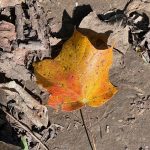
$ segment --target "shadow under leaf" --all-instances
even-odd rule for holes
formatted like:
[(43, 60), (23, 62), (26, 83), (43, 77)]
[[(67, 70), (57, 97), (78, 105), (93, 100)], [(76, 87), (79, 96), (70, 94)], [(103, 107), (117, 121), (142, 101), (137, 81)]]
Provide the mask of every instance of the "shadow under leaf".
[(88, 37), (89, 40), (94, 47), (99, 50), (104, 50), (108, 48), (107, 42), (109, 37), (112, 32), (111, 30), (108, 31), (104, 33), (98, 33), (94, 31), (89, 29), (79, 28), (78, 27), (78, 31), (84, 35)]
[(61, 29), (57, 32), (52, 32), (51, 34), (53, 37), (60, 38), (63, 40), (66, 40), (71, 37), (73, 33), (75, 28), (78, 27), (83, 18), (89, 14), (92, 10), (91, 6), (89, 5), (81, 5), (83, 6), (79, 6), (74, 9), (73, 13), (73, 17), (70, 17), (66, 10), (64, 10), (62, 20), (62, 25)]

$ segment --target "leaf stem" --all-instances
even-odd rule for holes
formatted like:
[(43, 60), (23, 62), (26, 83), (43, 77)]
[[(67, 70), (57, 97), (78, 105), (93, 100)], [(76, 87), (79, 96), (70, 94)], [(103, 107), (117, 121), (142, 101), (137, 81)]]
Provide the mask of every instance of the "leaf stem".
[(83, 115), (82, 110), (80, 108), (80, 113), (83, 124), (87, 137), (91, 148), (91, 150), (95, 150), (93, 148), (92, 142), (91, 142), (89, 134), (87, 129)]

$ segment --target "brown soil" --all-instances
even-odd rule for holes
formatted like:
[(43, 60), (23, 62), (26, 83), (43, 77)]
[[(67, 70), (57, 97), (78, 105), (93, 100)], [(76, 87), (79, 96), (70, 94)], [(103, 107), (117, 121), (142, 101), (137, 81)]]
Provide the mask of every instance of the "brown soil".
[[(95, 143), (96, 150), (146, 150), (150, 149), (149, 118), (150, 113), (149, 108), (150, 108), (148, 99), (150, 83), (148, 81), (150, 77), (150, 68), (149, 64), (145, 64), (141, 58), (133, 51), (130, 48), (126, 53), (124, 57), (124, 67), (116, 67), (111, 70), (111, 82), (119, 88), (119, 92), (107, 103), (103, 106), (99, 108), (83, 108), (82, 111), (92, 144)], [(64, 127), (64, 131), (57, 135), (56, 139), (50, 141), (49, 145), (50, 149), (65, 150), (91, 150), (90, 144), (83, 125), (80, 112), (76, 111), (71, 113), (57, 113), (50, 109), (49, 114), (51, 122), (58, 123)], [(92, 0), (84, 1), (86, 0), (71, 1), (73, 0), (63, 1), (59, 0), (55, 1), (56, 0), (52, 1), (49, 6), (48, 4), (46, 8), (51, 10), (50, 16), (53, 17), (56, 22), (53, 24), (61, 26), (61, 20), (63, 11), (66, 10), (72, 17), (72, 13), (77, 1), (78, 5), (90, 5), (91, 7), (97, 14), (106, 12), (113, 8), (123, 9), (127, 1), (121, 0), (114, 0), (116, 1), (109, 0), (105, 1), (101, 0)]]
[[(114, 85), (118, 87), (118, 93), (108, 102), (99, 108), (94, 108), (86, 107), (82, 108), (82, 112), (79, 110), (67, 113), (65, 112), (58, 112), (48, 107), (50, 123), (54, 124), (58, 124), (63, 127), (63, 130), (58, 132), (55, 138), (48, 141), (47, 147), (51, 150), (117, 150), (150, 150), (150, 122), (149, 118), (150, 114), (150, 92), (149, 90), (150, 84), (149, 80), (150, 76), (150, 64), (146, 64), (131, 47), (125, 50), (123, 60), (124, 64), (118, 64), (113, 67), (110, 72), (110, 77), (111, 81)], [(72, 17), (75, 6), (84, 5), (88, 5), (88, 9), (94, 10), (97, 14), (104, 13), (111, 9), (115, 8), (119, 9), (123, 9), (128, 0), (88, 0), (64, 0), (66, 1), (58, 0), (45, 0), (41, 2), (43, 6), (47, 15), (47, 19), (52, 18), (51, 27), (53, 32), (58, 32), (61, 28), (62, 24), (62, 20), (64, 9), (68, 12), (69, 16)], [(122, 47), (117, 47), (120, 51), (124, 51)], [(82, 116), (84, 117), (84, 123)]]

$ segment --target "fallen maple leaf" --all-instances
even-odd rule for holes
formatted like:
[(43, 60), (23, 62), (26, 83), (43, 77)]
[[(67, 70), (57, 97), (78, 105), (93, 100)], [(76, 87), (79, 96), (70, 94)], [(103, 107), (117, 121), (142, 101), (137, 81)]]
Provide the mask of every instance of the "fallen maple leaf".
[(72, 37), (68, 41), (64, 43), (62, 50), (58, 56), (54, 59), (48, 59), (38, 62), (33, 65), (34, 67), (35, 74), (37, 78), (37, 82), (47, 89), (51, 94), (50, 99), (49, 97), (48, 105), (56, 109), (60, 108), (61, 110), (66, 111), (71, 111), (79, 108), (86, 104), (93, 107), (97, 107), (103, 104), (109, 100), (117, 91), (116, 87), (113, 86), (109, 81), (109, 69), (112, 63), (113, 52), (112, 51), (113, 47), (103, 50), (99, 50), (94, 47), (90, 42), (87, 37), (83, 35), (79, 32), (75, 31)]

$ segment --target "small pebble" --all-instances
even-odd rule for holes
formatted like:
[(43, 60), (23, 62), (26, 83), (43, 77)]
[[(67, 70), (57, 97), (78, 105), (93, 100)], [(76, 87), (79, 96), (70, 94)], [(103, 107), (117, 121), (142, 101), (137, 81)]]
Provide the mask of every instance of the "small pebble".
[(120, 123), (124, 121), (120, 119), (120, 120), (117, 121), (120, 122)]
[(145, 146), (145, 150), (149, 150), (149, 146)]
[(110, 129), (110, 128), (107, 124), (106, 126), (106, 133), (109, 133)]
[(75, 4), (76, 7), (79, 5), (77, 1)]

